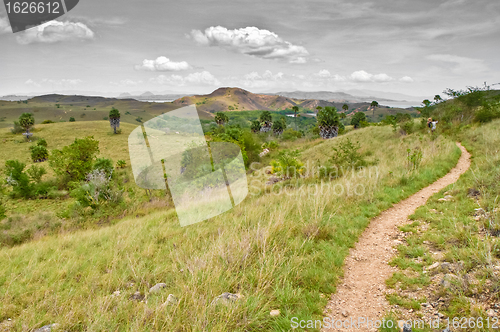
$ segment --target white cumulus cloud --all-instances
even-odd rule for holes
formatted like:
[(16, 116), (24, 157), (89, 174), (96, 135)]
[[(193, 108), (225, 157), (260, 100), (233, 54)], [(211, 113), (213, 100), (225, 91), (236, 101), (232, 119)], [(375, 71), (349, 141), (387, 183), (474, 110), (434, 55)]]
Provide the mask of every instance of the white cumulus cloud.
[(0, 35), (3, 34), (12, 33), (12, 28), (11, 30), (10, 24), (7, 17), (4, 17), (0, 16)]
[(306, 63), (309, 52), (302, 46), (295, 45), (280, 38), (277, 34), (265, 29), (260, 29), (256, 27), (249, 27), (231, 30), (221, 26), (211, 26), (204, 31), (196, 30), (192, 30), (190, 35), (199, 45), (220, 47), (235, 52), (266, 59), (272, 59), (285, 60), (291, 63)]
[(414, 81), (413, 78), (412, 78), (409, 76), (405, 76), (401, 78), (400, 77), (400, 81), (404, 83), (412, 83)]
[(393, 78), (388, 75), (384, 73), (377, 74), (375, 75), (367, 72), (363, 70), (353, 72), (350, 76), (351, 81), (360, 82), (388, 82), (393, 80)]
[(192, 73), (186, 76), (174, 75), (166, 76), (168, 75), (159, 75), (158, 77), (150, 79), (150, 81), (159, 84), (163, 85), (180, 86), (188, 86), (192, 85), (199, 86), (220, 86), (221, 84), (219, 80), (208, 71), (198, 72)]
[(141, 65), (136, 65), (135, 68), (136, 70), (157, 71), (178, 71), (190, 69), (191, 67), (186, 61), (176, 62), (172, 61), (168, 58), (164, 56), (159, 56), (156, 60), (152, 60), (144, 59)]
[(86, 40), (92, 40), (95, 36), (94, 32), (83, 23), (75, 22), (70, 22), (50, 21), (38, 26), (27, 30), (18, 34), (17, 35), (17, 40), (20, 44), (43, 43), (54, 43), (63, 41)]

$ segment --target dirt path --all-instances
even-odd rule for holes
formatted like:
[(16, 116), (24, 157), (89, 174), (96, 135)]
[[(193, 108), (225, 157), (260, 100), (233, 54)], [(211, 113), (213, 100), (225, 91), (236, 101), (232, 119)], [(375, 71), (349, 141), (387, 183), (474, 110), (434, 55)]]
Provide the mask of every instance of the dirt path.
[(398, 225), (406, 224), (409, 216), (420, 206), (425, 204), (428, 198), (445, 187), (455, 182), (470, 166), (470, 155), (463, 146), (457, 143), (461, 150), (462, 154), (456, 166), (445, 176), (417, 193), (395, 205), (374, 218), (346, 259), (344, 267), (344, 278), (339, 283), (336, 293), (332, 297), (325, 310), (325, 316), (331, 321), (350, 321), (341, 328), (339, 324), (337, 328), (323, 329), (323, 331), (353, 330), (360, 331), (377, 331), (362, 321), (372, 321), (381, 320), (389, 306), (385, 298), (386, 289), (385, 280), (389, 278), (396, 269), (388, 265), (388, 263), (397, 250), (392, 247), (396, 246), (395, 239)]

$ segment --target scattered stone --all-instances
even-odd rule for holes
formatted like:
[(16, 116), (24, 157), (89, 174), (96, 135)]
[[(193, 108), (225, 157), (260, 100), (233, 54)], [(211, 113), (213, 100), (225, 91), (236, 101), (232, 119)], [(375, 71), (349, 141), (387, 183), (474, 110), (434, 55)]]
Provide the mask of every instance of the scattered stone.
[(348, 317), (349, 313), (345, 310), (342, 310), (341, 314), (343, 315), (341, 316)]
[(436, 262), (434, 263), (427, 268), (427, 270), (431, 270), (437, 268), (439, 266), (439, 262)]
[(488, 309), (490, 310), (487, 310), (486, 314), (490, 317), (492, 317), (496, 316), (496, 314), (494, 310), (492, 309)]
[(227, 292), (224, 293), (216, 297), (212, 302), (212, 304), (221, 304), (219, 303), (226, 304), (234, 303), (234, 302), (243, 297), (239, 294), (234, 294)]
[(453, 200), (453, 196), (449, 195), (447, 195), (442, 198), (438, 199), (439, 202), (447, 202)]
[(280, 314), (280, 310), (271, 310), (270, 313), (271, 316), (274, 317), (279, 316)]
[(169, 294), (169, 296), (167, 298), (166, 304), (169, 305), (173, 305), (177, 304), (179, 300), (177, 300), (179, 299), (172, 294)]
[(421, 303), (421, 305), (422, 307), (426, 307), (430, 305), (427, 303)]
[(160, 291), (161, 291), (161, 289), (166, 287), (166, 284), (164, 283), (159, 283), (149, 289), (149, 292), (152, 293), (156, 293)]
[(438, 312), (438, 316), (439, 318), (443, 318), (444, 316), (444, 314)]
[(121, 295), (121, 293), (118, 289), (117, 291), (113, 292), (112, 296), (115, 297), (117, 297)]
[(52, 324), (46, 325), (40, 328), (33, 331), (34, 332), (51, 332), (53, 328), (54, 329), (57, 328), (58, 324), (56, 323)]
[(404, 324), (403, 329), (402, 331), (405, 332), (411, 332), (412, 330), (411, 325), (407, 324)]
[(448, 263), (449, 262), (445, 262), (441, 264), (441, 269), (445, 272), (452, 272), (454, 270), (452, 264)]
[(445, 274), (443, 278), (440, 283), (440, 284), (443, 288), (447, 289), (452, 287), (454, 282), (457, 282), (459, 279), (456, 275), (452, 274)]
[(475, 188), (469, 188), (468, 191), (468, 197), (475, 198), (479, 197), (480, 195), (480, 191)]
[(449, 328), (450, 327), (446, 327), (442, 332), (451, 332)]
[(130, 301), (131, 300), (141, 301), (144, 300), (145, 296), (143, 295), (138, 291), (139, 292), (136, 292), (129, 297)]

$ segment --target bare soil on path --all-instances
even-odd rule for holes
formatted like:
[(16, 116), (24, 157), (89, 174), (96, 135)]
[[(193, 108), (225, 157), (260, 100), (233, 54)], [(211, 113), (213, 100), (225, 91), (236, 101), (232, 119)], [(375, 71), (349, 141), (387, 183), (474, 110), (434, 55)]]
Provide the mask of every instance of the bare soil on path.
[(325, 310), (325, 315), (330, 322), (349, 321), (342, 327), (338, 326), (330, 329), (325, 329), (321, 331), (376, 331), (377, 329), (363, 322), (381, 320), (389, 306), (385, 296), (388, 291), (384, 282), (397, 270), (387, 264), (396, 253), (395, 247), (397, 243), (396, 236), (398, 232), (397, 227), (408, 223), (408, 216), (414, 213), (417, 208), (425, 204), (431, 196), (447, 186), (457, 181), (460, 176), (467, 171), (470, 166), (470, 155), (464, 147), (457, 143), (461, 150), (462, 154), (456, 166), (445, 176), (406, 199), (400, 202), (373, 219), (345, 260), (344, 271), (344, 276), (337, 287), (337, 292), (333, 294)]

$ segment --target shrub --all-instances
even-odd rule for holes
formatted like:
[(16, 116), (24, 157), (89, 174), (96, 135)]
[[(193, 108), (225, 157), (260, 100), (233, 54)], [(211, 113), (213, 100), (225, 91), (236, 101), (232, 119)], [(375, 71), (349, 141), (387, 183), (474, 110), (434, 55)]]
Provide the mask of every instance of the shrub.
[(39, 146), (47, 147), (48, 145), (46, 140), (42, 138), (41, 138), (37, 141), (36, 145)]
[(351, 125), (355, 126), (354, 127), (354, 128), (358, 128), (362, 127), (362, 122), (366, 122), (367, 119), (365, 113), (361, 112), (356, 112), (351, 120)]
[(70, 117), (69, 120), (69, 122), (75, 122), (76, 121), (74, 117)]
[(412, 151), (411, 149), (407, 149), (407, 154), (408, 168), (413, 171), (413, 170), (417, 170), (420, 166), (423, 156), (421, 149), (417, 147)]
[(253, 122), (252, 120), (251, 128), (252, 132), (259, 132), (261, 128), (261, 124), (259, 120), (254, 120)]
[(118, 160), (116, 164), (117, 169), (118, 168), (122, 168), (126, 167), (126, 164), (125, 160)]
[(137, 117), (135, 120), (140, 123), (142, 123), (143, 118), (141, 117)]
[(302, 137), (302, 133), (291, 128), (285, 130), (282, 137), (285, 140), (294, 140)]
[(31, 153), (31, 157), (34, 163), (35, 162), (43, 162), (47, 160), (49, 156), (49, 153), (46, 147), (44, 146), (36, 145), (30, 147)]
[(50, 120), (45, 120), (41, 123), (43, 124), (47, 124), (56, 123), (54, 121)]
[(53, 150), (51, 154), (50, 165), (56, 174), (60, 176), (67, 187), (69, 181), (82, 181), (87, 174), (91, 172), (95, 158), (99, 150), (99, 142), (92, 137), (87, 137), (83, 139), (76, 139), (71, 145), (63, 147), (63, 150)]
[(320, 108), (317, 114), (317, 118), (319, 131), (320, 136), (325, 139), (333, 138), (338, 136), (338, 132), (340, 123), (340, 117), (335, 107), (325, 107), (324, 109)]
[(6, 181), (8, 185), (12, 186), (12, 197), (19, 197), (28, 198), (32, 196), (33, 192), (33, 187), (27, 174), (24, 173), (25, 164), (20, 162), (16, 160), (8, 160), (5, 164), (5, 169)]
[(20, 122), (14, 121), (13, 128), (11, 128), (11, 132), (14, 134), (23, 133), (24, 131), (23, 127), (18, 123)]
[(484, 123), (489, 122), (497, 118), (500, 118), (500, 104), (484, 103), (475, 114), (474, 121), (477, 122)]
[(44, 167), (34, 165), (27, 169), (27, 173), (31, 179), (33, 181), (37, 184), (39, 184), (43, 175), (47, 174), (47, 172)]
[(407, 121), (402, 123), (401, 122), (400, 127), (401, 132), (403, 135), (412, 134), (414, 131), (414, 122), (412, 121)]
[(81, 205), (85, 207), (89, 206), (95, 208), (101, 205), (105, 202), (114, 203), (119, 203), (122, 198), (122, 191), (118, 190), (113, 190), (111, 186), (111, 176), (107, 174), (104, 170), (99, 170), (95, 169), (86, 176), (86, 182), (83, 183), (71, 192), (71, 196), (75, 198)]
[(304, 171), (303, 163), (297, 158), (301, 155), (298, 150), (292, 151), (284, 150), (279, 153), (277, 160), (273, 160), (271, 163), (272, 168), (271, 173), (279, 176), (284, 179), (287, 179), (301, 176)]
[(112, 176), (114, 169), (113, 165), (113, 161), (111, 159), (103, 158), (98, 158), (95, 162), (93, 168), (94, 171), (101, 170), (105, 172), (107, 176)]

